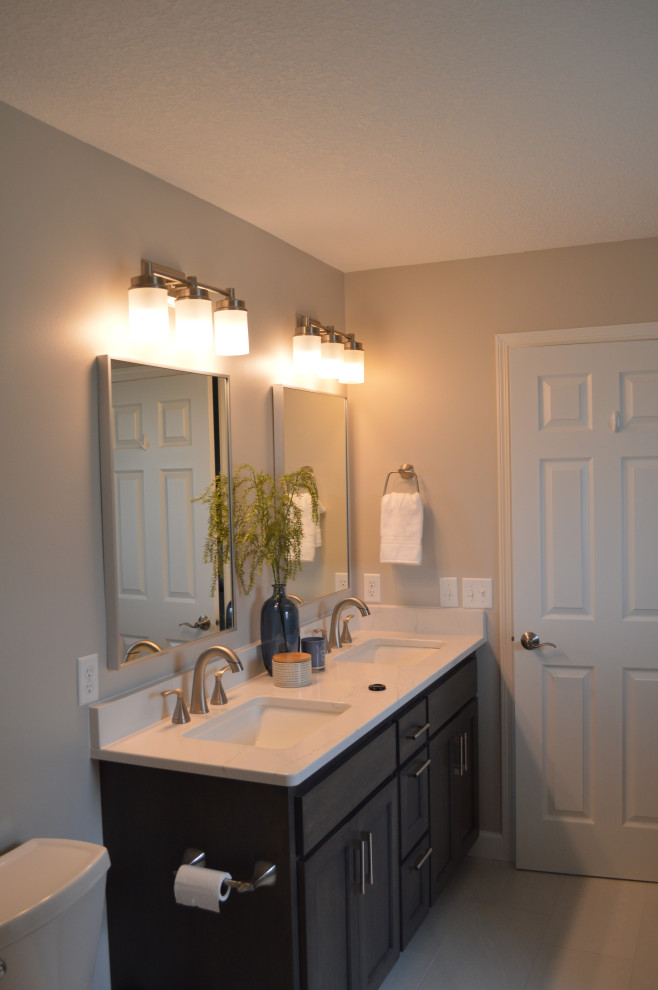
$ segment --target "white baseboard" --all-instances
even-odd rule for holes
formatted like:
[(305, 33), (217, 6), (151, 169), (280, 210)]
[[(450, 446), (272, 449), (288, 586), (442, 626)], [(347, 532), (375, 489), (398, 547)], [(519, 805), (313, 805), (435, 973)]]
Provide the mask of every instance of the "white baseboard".
[(479, 836), (469, 853), (471, 857), (486, 859), (504, 861), (506, 858), (502, 833), (497, 833), (486, 831), (480, 831)]

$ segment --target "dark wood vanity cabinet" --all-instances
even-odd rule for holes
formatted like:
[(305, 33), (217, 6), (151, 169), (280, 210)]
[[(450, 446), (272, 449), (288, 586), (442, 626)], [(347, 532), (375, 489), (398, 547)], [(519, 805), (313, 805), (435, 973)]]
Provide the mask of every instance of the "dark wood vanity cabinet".
[[(376, 990), (423, 920), (445, 880), (478, 835), (476, 662), (474, 654), (299, 787), (292, 788), (109, 762), (100, 764), (104, 838), (112, 864), (106, 881), (112, 990)], [(242, 895), (233, 892), (218, 914), (177, 905), (173, 893), (173, 879), (186, 847), (203, 849), (208, 868), (227, 869), (238, 879), (250, 879), (255, 859), (277, 863), (277, 884)]]

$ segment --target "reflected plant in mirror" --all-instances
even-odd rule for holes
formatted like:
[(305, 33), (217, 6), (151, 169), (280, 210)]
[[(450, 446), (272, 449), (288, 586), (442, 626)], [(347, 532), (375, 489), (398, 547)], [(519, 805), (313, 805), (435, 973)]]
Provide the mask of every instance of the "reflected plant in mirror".
[(288, 582), (287, 590), (308, 602), (349, 588), (348, 466), (347, 449), (347, 400), (343, 395), (275, 384), (273, 388), (274, 435), (274, 464), (277, 477), (303, 464), (313, 472), (317, 486), (320, 506), (320, 523), (315, 540), (305, 540), (302, 551), (301, 568)]
[(224, 572), (224, 567), (230, 563), (230, 490), (228, 476), (219, 473), (201, 495), (192, 500), (205, 506), (208, 514), (208, 528), (203, 550), (203, 559), (205, 563), (210, 565), (212, 576), (210, 591), (212, 597), (215, 593), (221, 576)]
[[(115, 668), (154, 656), (154, 645), (160, 652), (234, 627), (232, 580), (229, 540), (212, 563), (203, 562), (207, 524), (206, 508), (193, 500), (196, 493), (205, 489), (218, 474), (230, 479), (229, 383), (227, 377), (104, 357), (98, 357), (103, 540), (109, 668)], [(227, 527), (230, 535), (230, 501)], [(216, 595), (209, 593), (214, 583)]]
[(319, 502), (317, 486), (313, 472), (307, 466), (285, 474), (276, 479), (267, 473), (256, 471), (251, 465), (243, 464), (238, 467), (233, 477), (233, 495), (235, 571), (238, 582), (246, 595), (252, 590), (256, 576), (261, 575), (264, 565), (271, 569), (274, 586), (286, 585), (297, 573), (301, 567), (303, 542), (319, 525)]

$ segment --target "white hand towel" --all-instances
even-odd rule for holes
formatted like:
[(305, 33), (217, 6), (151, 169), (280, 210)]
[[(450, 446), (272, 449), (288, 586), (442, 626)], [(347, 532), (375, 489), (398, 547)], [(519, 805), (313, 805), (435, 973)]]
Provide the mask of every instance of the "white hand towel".
[[(309, 562), (314, 560), (316, 549), (322, 545), (321, 532), (320, 526), (314, 523), (312, 517), (312, 501), (309, 492), (303, 492), (293, 497), (293, 499), (300, 509), (302, 513), (303, 534), (302, 539), (301, 558), (302, 562)], [(319, 503), (319, 513), (322, 514), (325, 510), (321, 503)]]
[(381, 529), (380, 562), (420, 565), (422, 556), (423, 504), (419, 493), (401, 493), (394, 492), (383, 495), (381, 509)]

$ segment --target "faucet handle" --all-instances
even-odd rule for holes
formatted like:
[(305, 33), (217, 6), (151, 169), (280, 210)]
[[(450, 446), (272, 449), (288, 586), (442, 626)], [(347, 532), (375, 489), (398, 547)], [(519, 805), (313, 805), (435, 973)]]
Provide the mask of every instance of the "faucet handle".
[(214, 672), (215, 684), (210, 703), (212, 705), (224, 705), (228, 704), (228, 699), (224, 688), (222, 679), (224, 674), (229, 671), (237, 672), (238, 669), (242, 670), (243, 668), (239, 660), (239, 668), (229, 661), (230, 664)]
[(184, 724), (190, 722), (191, 720), (188, 710), (183, 697), (183, 691), (179, 688), (171, 689), (161, 692), (164, 697), (174, 694), (177, 698), (172, 720), (172, 724)]
[(343, 626), (341, 634), (340, 641), (341, 646), (352, 643), (352, 639), (348, 624), (350, 619), (354, 618), (354, 613), (344, 617), (343, 622)]

